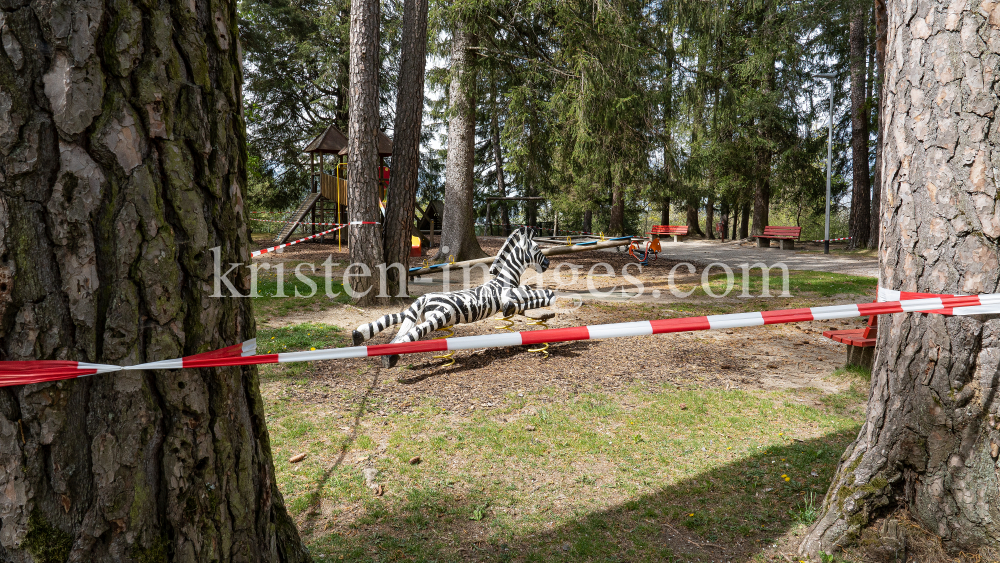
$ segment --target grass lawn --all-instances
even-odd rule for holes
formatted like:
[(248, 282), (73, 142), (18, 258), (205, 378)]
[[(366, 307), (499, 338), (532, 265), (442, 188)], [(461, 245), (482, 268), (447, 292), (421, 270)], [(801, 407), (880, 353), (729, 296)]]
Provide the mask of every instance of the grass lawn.
[[(336, 326), (314, 323), (301, 323), (277, 328), (262, 328), (257, 331), (258, 353), (265, 354), (290, 352), (349, 346), (351, 342), (349, 336)], [(266, 364), (259, 366), (262, 381), (269, 381), (275, 378), (296, 376), (305, 372), (311, 367), (306, 361), (286, 364)]]
[[(269, 398), (268, 419), (280, 487), (314, 554), (324, 559), (358, 561), (443, 561), (469, 558), (498, 561), (710, 561), (718, 550), (747, 560), (778, 537), (812, 522), (840, 455), (858, 431), (862, 381), (845, 394), (802, 403), (797, 394), (736, 391), (635, 388), (621, 395), (585, 394), (548, 404), (538, 396), (512, 393), (504, 407), (460, 418), (416, 397), (408, 412), (386, 410), (372, 397), (360, 404), (352, 420), (331, 413), (324, 405), (304, 405), (291, 394)], [(357, 459), (378, 469), (386, 494), (374, 497), (362, 479)], [(287, 458), (303, 451), (309, 455), (299, 464), (290, 464)]]
[(308, 283), (298, 279), (290, 268), (285, 275), (281, 290), (285, 297), (280, 296), (278, 280), (274, 273), (261, 272), (258, 278), (257, 289), (258, 296), (253, 299), (254, 313), (259, 322), (282, 317), (297, 313), (321, 310), (335, 303), (349, 303), (351, 300), (344, 290), (342, 281), (335, 279), (330, 280), (330, 297), (326, 292), (326, 282), (324, 276), (303, 276), (312, 283), (312, 288)]

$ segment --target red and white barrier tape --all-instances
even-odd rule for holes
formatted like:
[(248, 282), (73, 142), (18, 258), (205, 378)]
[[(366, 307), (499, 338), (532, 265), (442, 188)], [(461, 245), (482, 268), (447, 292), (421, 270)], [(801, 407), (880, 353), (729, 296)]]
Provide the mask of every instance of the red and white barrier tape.
[[(879, 302), (892, 302), (904, 300), (914, 300), (941, 297), (968, 297), (960, 295), (948, 295), (928, 293), (910, 292), (904, 292), (878, 287), (877, 292), (877, 298)], [(1000, 304), (984, 304), (986, 303), (975, 306), (970, 306), (951, 308), (947, 308), (926, 312), (958, 316), (981, 314), (993, 314), (1000, 313)]]
[(503, 347), (549, 343), (733, 328), (911, 312), (931, 313), (949, 311), (953, 314), (978, 314), (983, 307), (1000, 308), (1000, 293), (974, 296), (943, 296), (882, 302), (668, 319), (471, 336), (404, 343), (349, 347), (274, 354), (256, 355), (256, 341), (252, 340), (220, 350), (172, 360), (158, 361), (126, 367), (62, 361), (26, 361), (0, 362), (0, 387), (44, 382), (123, 370), (148, 370), (234, 366), (330, 360), (376, 356)]
[[(38, 383), (68, 379), (102, 373), (109, 373), (131, 368), (112, 365), (86, 363), (82, 362), (51, 360), (53, 361), (10, 361), (0, 362), (0, 387)], [(177, 360), (169, 360), (165, 362), (152, 362), (156, 364), (174, 365), (178, 368), (183, 367), (183, 360), (191, 360), (217, 362), (221, 365), (231, 357), (252, 357), (256, 349), (256, 338), (243, 343)]]
[(361, 225), (379, 225), (380, 223), (376, 222), (358, 221), (341, 224), (335, 228), (312, 235), (290, 242), (257, 251), (251, 252), (251, 257), (253, 258), (269, 252), (273, 252), (286, 247), (297, 244), (301, 242), (313, 239), (335, 232), (348, 226)]
[(273, 252), (298, 243), (316, 238), (339, 230), (345, 227), (347, 225), (342, 225), (335, 228), (312, 235), (290, 242), (281, 244), (273, 247), (251, 252), (251, 259), (266, 253)]

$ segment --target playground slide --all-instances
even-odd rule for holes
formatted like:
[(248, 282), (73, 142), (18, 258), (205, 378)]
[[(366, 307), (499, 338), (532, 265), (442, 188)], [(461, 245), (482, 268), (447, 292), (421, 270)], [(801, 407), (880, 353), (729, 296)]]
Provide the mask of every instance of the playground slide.
[(274, 244), (281, 244), (287, 241), (297, 225), (315, 205), (318, 200), (321, 196), (321, 193), (309, 193), (307, 196), (296, 210), (289, 215), (288, 220), (281, 228), (278, 234), (273, 241)]

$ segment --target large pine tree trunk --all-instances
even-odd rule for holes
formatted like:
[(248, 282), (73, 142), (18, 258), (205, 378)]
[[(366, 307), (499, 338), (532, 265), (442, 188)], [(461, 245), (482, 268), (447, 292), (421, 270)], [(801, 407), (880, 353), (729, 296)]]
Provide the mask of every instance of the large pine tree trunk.
[(744, 203), (742, 207), (739, 228), (739, 239), (745, 239), (749, 237), (749, 227), (751, 211), (751, 207), (749, 203)]
[[(771, 196), (770, 180), (772, 172), (773, 151), (768, 146), (760, 146), (755, 151), (755, 157), (757, 173), (753, 202), (753, 218), (752, 235), (762, 235), (765, 227), (769, 225), (769, 211)], [(776, 73), (775, 69), (776, 59), (773, 53), (769, 53), (769, 62), (766, 67), (767, 71), (763, 77), (761, 83), (762, 93), (766, 95), (775, 90), (776, 78)], [(766, 141), (771, 138), (772, 133), (770, 128), (764, 119), (759, 118), (757, 129), (758, 134), (762, 141)], [(769, 239), (757, 238), (757, 247), (767, 247), (771, 244)]]
[(704, 237), (704, 234), (701, 230), (698, 219), (698, 208), (700, 204), (700, 198), (692, 198), (687, 200), (686, 209), (686, 223), (688, 227), (688, 231), (691, 236), (695, 236)]
[(708, 238), (714, 240), (715, 238), (715, 224), (714, 226), (715, 218), (714, 211), (715, 199), (713, 194), (707, 197), (706, 210), (706, 233)]
[(750, 203), (744, 203), (743, 207), (740, 211), (740, 231), (739, 238), (744, 239), (750, 236)]
[(670, 198), (666, 198), (661, 204), (660, 219), (660, 225), (669, 225), (670, 219)]
[(884, 80), (884, 70), (886, 51), (887, 19), (886, 6), (884, 0), (876, 0), (874, 6), (876, 61), (876, 76), (874, 85), (877, 101), (877, 126), (875, 164), (873, 178), (868, 248), (875, 249), (879, 246), (881, 227), (881, 196), (883, 185), (881, 173), (884, 130), (882, 119), (884, 104), (883, 84)]
[(451, 255), (457, 262), (486, 256), (479, 244), (474, 232), (474, 161), (476, 108), (475, 55), (476, 37), (466, 29), (464, 22), (455, 23), (452, 41), (450, 101), (450, 117), (448, 129), (448, 146), (445, 176), (445, 204), (440, 247), (437, 260), (446, 262)]
[[(491, 143), (493, 147), (494, 158), (494, 162), (496, 169), (498, 193), (500, 197), (507, 197), (500, 131), (499, 120), (498, 115), (500, 111), (495, 83), (491, 90), (493, 113), (491, 120)], [(512, 232), (510, 224), (509, 211), (506, 200), (499, 200), (498, 202), (500, 207), (502, 231), (504, 236), (508, 236)]]
[(612, 188), (612, 198), (608, 231), (609, 235), (619, 236), (624, 234), (624, 215), (625, 203), (624, 188), (616, 181)]
[(867, 75), (865, 62), (867, 53), (867, 6), (856, 1), (852, 9), (849, 32), (851, 92), (852, 154), (852, 193), (850, 213), (850, 247), (864, 247), (868, 244), (870, 229), (870, 202), (869, 137), (866, 89)]
[(663, 196), (665, 196), (661, 203), (660, 218), (660, 225), (669, 225), (670, 217), (670, 205), (671, 199), (668, 194), (672, 194), (675, 184), (674, 149), (672, 131), (672, 123), (674, 119), (673, 104), (673, 67), (675, 63), (676, 53), (674, 49), (674, 40), (673, 23), (667, 25), (667, 35), (664, 43), (667, 49), (663, 81), (663, 117), (664, 139), (663, 153), (664, 181)]
[[(357, 0), (351, 3), (350, 48), (350, 96), (348, 142), (348, 195), (350, 220), (381, 224), (377, 185), (379, 161), (377, 142), (379, 122), (378, 87), (380, 0)], [(375, 303), (379, 294), (386, 295), (379, 287), (378, 265), (382, 264), (383, 254), (382, 228), (377, 224), (349, 225), (350, 257), (354, 275), (350, 279), (350, 288), (355, 295), (356, 303), (363, 306)], [(363, 271), (355, 264), (369, 267), (370, 275), (365, 276)]]
[[(389, 265), (399, 263), (408, 269), (413, 229), (420, 156), (419, 151), (424, 95), (424, 74), (426, 56), (428, 0), (405, 0), (404, 5), (400, 71), (398, 81), (391, 176), (387, 196), (384, 250), (384, 262)], [(397, 268), (389, 268), (387, 272), (387, 293), (391, 296), (404, 296), (408, 294), (406, 285), (407, 275), (400, 276)]]
[[(758, 235), (763, 234), (764, 227), (769, 224), (769, 207), (771, 194), (770, 185), (770, 180), (769, 176), (760, 176), (756, 181), (753, 203), (753, 220), (752, 235)], [(758, 151), (758, 162), (762, 164), (764, 161), (769, 165), (765, 168), (763, 165), (759, 168), (769, 174), (771, 156), (768, 151)], [(765, 247), (769, 246), (769, 239), (759, 238), (757, 240), (758, 246)]]
[(720, 206), (721, 238), (724, 239), (728, 237), (729, 233), (729, 226), (730, 222), (729, 218), (730, 212), (729, 201), (724, 199)]
[[(1000, 222), (995, 171), (1000, 162), (1000, 124), (993, 116), (998, 102), (994, 92), (1000, 37), (996, 23), (1000, 8), (990, 13), (978, 4), (914, 3), (892, 0), (887, 4), (888, 28), (883, 113), (886, 135), (882, 138), (884, 195), (879, 284), (885, 288), (938, 293), (989, 293), (998, 291)], [(996, 392), (1000, 381), (1000, 319), (919, 314), (897, 314), (881, 318), (877, 353), (865, 422), (855, 442), (846, 450), (823, 505), (822, 515), (800, 547), (805, 552), (828, 551), (850, 540), (874, 515), (905, 505), (916, 520), (940, 535), (948, 549), (971, 551), (982, 545), (1000, 547), (1000, 471), (997, 460), (1000, 433)]]
[[(250, 262), (242, 196), (246, 180), (236, 3), (162, 0), (139, 4), (119, 0), (61, 4), (9, 3), (0, 17), (4, 47), (0, 70), (0, 360), (60, 359), (117, 364), (169, 359), (239, 343), (255, 334), (250, 300), (213, 297), (215, 246), (221, 264)], [(72, 561), (305, 561), (309, 559), (277, 489), (256, 368), (233, 368), (115, 373), (0, 390), (0, 560), (7, 562)], [(250, 288), (246, 268), (229, 277), (244, 291)]]

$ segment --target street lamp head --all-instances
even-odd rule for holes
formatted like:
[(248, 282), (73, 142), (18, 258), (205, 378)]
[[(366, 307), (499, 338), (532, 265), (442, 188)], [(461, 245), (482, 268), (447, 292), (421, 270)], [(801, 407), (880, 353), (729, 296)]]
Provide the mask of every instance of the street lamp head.
[(829, 79), (833, 80), (832, 79), (837, 77), (837, 73), (818, 73), (813, 76), (819, 78)]

